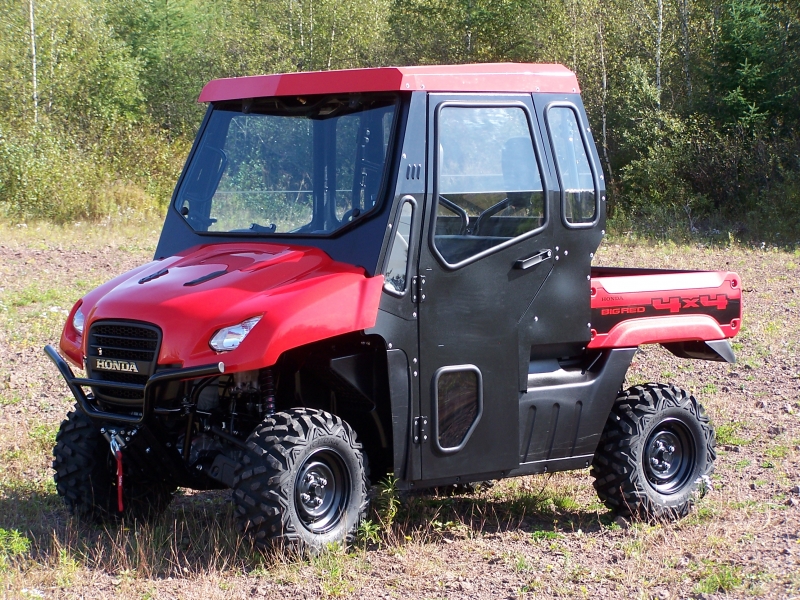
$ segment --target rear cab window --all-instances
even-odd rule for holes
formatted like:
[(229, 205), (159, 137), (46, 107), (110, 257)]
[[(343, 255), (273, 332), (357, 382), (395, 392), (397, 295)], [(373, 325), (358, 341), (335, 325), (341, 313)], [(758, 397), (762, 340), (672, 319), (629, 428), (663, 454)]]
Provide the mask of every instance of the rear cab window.
[(584, 132), (580, 116), (575, 106), (570, 103), (551, 103), (544, 111), (558, 178), (561, 189), (561, 208), (564, 224), (568, 227), (592, 227), (597, 221), (599, 214), (598, 198), (599, 194), (596, 170), (591, 160), (587, 138)]

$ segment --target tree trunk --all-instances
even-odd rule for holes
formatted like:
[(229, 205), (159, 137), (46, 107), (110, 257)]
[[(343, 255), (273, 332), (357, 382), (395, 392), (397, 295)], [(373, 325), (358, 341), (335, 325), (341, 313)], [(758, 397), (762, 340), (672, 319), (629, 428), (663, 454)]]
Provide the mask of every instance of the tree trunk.
[(656, 43), (656, 86), (658, 94), (657, 101), (658, 108), (661, 109), (661, 103), (662, 83), (661, 79), (662, 53), (663, 27), (663, 0), (657, 0), (657, 20)]
[(37, 69), (35, 34), (34, 5), (34, 0), (29, 0), (30, 37), (31, 48), (32, 66), (33, 103), (34, 111), (34, 122), (38, 124), (38, 92)]
[(690, 67), (691, 54), (689, 30), (689, 11), (688, 0), (679, 0), (678, 5), (679, 19), (682, 38), (683, 67), (687, 98), (687, 103), (691, 106), (692, 96), (692, 85)]

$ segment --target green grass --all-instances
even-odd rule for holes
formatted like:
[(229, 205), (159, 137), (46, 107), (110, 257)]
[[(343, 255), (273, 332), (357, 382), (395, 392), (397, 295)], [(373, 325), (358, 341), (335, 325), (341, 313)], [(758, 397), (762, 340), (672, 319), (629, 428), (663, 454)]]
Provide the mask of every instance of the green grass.
[(751, 440), (740, 435), (740, 432), (744, 429), (745, 425), (740, 422), (729, 422), (716, 425), (716, 440), (718, 445), (722, 445), (741, 446), (749, 444)]
[(7, 558), (20, 556), (28, 552), (31, 546), (31, 541), (24, 535), (15, 529), (8, 530), (0, 528), (0, 557)]
[(704, 396), (708, 396), (716, 394), (718, 390), (715, 384), (705, 384), (701, 390), (702, 395)]
[(535, 542), (550, 541), (563, 538), (564, 534), (556, 531), (546, 530), (539, 530), (531, 532), (531, 539)]
[(702, 570), (702, 576), (695, 586), (695, 592), (706, 594), (726, 593), (734, 591), (742, 587), (744, 581), (744, 577), (739, 567), (707, 561)]
[(766, 457), (777, 459), (782, 459), (789, 455), (790, 449), (788, 446), (782, 445), (778, 445), (767, 448), (764, 453)]
[(41, 424), (33, 427), (28, 433), (29, 438), (34, 441), (38, 448), (42, 451), (49, 453), (54, 447), (58, 430), (58, 426), (54, 424)]

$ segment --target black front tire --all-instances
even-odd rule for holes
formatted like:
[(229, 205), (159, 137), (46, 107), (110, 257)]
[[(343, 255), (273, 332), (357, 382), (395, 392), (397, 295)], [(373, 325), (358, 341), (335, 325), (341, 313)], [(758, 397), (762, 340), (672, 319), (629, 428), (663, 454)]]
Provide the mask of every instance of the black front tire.
[(166, 482), (157, 480), (146, 480), (138, 473), (123, 470), (123, 497), (124, 511), (119, 513), (116, 480), (116, 462), (111, 453), (109, 444), (93, 421), (77, 408), (70, 412), (60, 426), (53, 452), (54, 458), (53, 466), (57, 492), (63, 499), (71, 514), (99, 523), (128, 518), (143, 520), (154, 518), (163, 512), (172, 500), (176, 487)]
[(356, 529), (366, 514), (369, 488), (367, 459), (353, 429), (339, 417), (323, 411), (308, 409), (294, 409), (269, 416), (248, 437), (246, 450), (234, 478), (233, 495), (240, 526), (257, 547), (264, 549), (277, 542), (305, 551), (317, 552), (330, 543), (347, 543), (353, 540)]
[(674, 385), (647, 384), (629, 388), (617, 398), (594, 456), (591, 473), (595, 479), (594, 486), (601, 500), (618, 515), (651, 520), (674, 520), (687, 515), (696, 499), (703, 496), (710, 487), (710, 478), (716, 457), (714, 430), (703, 407), (692, 395)]

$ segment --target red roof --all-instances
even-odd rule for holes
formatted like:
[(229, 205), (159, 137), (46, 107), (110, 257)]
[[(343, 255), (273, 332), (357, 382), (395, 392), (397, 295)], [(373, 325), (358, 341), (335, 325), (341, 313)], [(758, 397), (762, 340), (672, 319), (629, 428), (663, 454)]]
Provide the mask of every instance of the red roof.
[(336, 93), (395, 91), (470, 92), (525, 92), (578, 93), (579, 89), (576, 75), (564, 66), (553, 64), (487, 63), (444, 66), (387, 67), (266, 75), (219, 79), (209, 82), (202, 91), (199, 98), (200, 103), (248, 98)]

